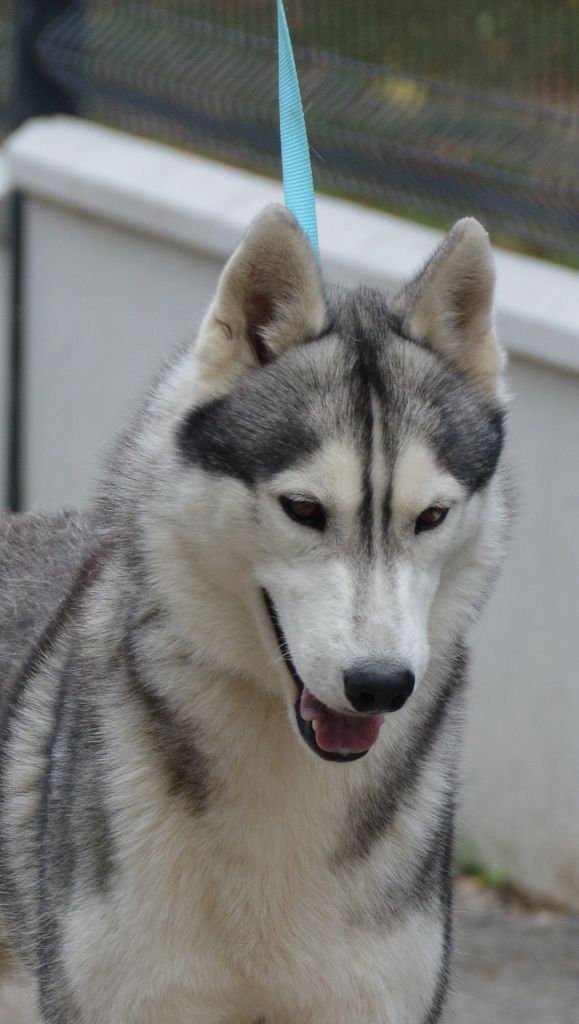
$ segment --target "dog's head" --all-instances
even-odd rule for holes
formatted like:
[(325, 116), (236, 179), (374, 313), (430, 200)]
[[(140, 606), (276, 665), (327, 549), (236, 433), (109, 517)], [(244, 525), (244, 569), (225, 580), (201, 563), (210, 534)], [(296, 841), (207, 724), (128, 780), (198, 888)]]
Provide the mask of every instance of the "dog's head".
[(361, 757), (376, 741), (385, 715), (412, 704), (412, 695), (445, 647), (459, 637), (486, 590), (495, 566), (502, 527), (497, 468), (503, 440), (502, 355), (492, 329), (493, 266), (487, 234), (475, 220), (460, 220), (420, 273), (390, 302), (373, 290), (326, 291), (307, 238), (287, 211), (274, 206), (257, 218), (225, 269), (196, 344), (170, 373), (155, 399), (159, 422), (147, 522), (147, 543), (157, 578), (181, 625), (219, 666), (249, 674), (284, 697), (293, 725), (316, 754), (336, 761)]

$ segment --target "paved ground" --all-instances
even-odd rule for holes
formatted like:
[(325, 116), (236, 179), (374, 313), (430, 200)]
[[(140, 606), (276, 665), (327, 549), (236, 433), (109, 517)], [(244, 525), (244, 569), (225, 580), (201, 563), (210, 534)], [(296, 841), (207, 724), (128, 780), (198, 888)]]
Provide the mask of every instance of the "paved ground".
[(542, 908), (528, 909), (516, 902), (505, 905), (496, 893), (482, 889), (467, 879), (457, 884), (454, 984), (453, 1024), (579, 1024), (579, 915), (566, 915)]
[[(452, 1024), (579, 1024), (579, 915), (566, 915), (542, 908), (527, 909), (518, 901), (506, 903), (496, 893), (482, 889), (471, 880), (460, 880), (457, 885), (454, 987), (455, 992), (452, 1009)], [(13, 987), (0, 1001), (0, 1024), (31, 1024), (30, 1015), (22, 1013), (24, 995)]]

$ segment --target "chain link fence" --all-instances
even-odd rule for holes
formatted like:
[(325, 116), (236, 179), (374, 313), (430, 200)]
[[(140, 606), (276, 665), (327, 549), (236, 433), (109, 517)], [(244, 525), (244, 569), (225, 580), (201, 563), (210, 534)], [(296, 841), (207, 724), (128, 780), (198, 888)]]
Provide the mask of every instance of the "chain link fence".
[[(474, 214), (501, 240), (579, 264), (579, 0), (391, 0), (285, 0), (296, 52), (317, 187), (443, 226), (459, 215)], [(279, 175), (275, 6), (274, 0), (51, 0), (55, 15), (42, 20), (30, 58), (84, 116), (183, 146), (209, 156), (268, 173)], [(5, 106), (6, 64), (11, 37), (7, 3), (0, 4), (0, 117)], [(33, 7), (32, 0), (16, 0)]]

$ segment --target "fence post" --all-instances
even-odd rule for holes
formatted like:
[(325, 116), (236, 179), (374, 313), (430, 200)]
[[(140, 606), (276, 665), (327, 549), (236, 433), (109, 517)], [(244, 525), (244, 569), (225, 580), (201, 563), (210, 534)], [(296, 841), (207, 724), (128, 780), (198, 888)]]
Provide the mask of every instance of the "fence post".
[(76, 96), (60, 83), (54, 81), (42, 64), (37, 47), (39, 37), (48, 24), (58, 16), (83, 6), (85, 0), (17, 0), (15, 7), (16, 22), (14, 92), (12, 128), (16, 127), (29, 117), (61, 113), (75, 114), (80, 113)]
[[(59, 113), (79, 114), (78, 90), (73, 92), (54, 80), (43, 65), (38, 52), (38, 39), (51, 20), (84, 4), (84, 0), (18, 0), (15, 4), (15, 39), (10, 127), (13, 131), (28, 118)], [(14, 194), (11, 198), (9, 233), (11, 276), (9, 359), (8, 433), (6, 504), (11, 511), (16, 512), (22, 510), (25, 499), (23, 491), (24, 416), (25, 396), (24, 378), (25, 364), (25, 338), (23, 316), (23, 305), (25, 285), (25, 207), (22, 195)]]

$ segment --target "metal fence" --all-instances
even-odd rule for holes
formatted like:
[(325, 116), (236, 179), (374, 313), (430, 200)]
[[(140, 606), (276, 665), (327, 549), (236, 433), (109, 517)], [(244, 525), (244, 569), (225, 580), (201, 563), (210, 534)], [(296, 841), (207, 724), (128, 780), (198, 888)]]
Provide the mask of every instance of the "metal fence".
[[(579, 0), (350, 0), (285, 0), (294, 41), (318, 187), (441, 225), (466, 212), (478, 216), (499, 239), (579, 262)], [(85, 116), (191, 148), (207, 155), (266, 172), (279, 174), (274, 0), (37, 0), (17, 0), (17, 5), (45, 10), (28, 53), (43, 76)], [(3, 3), (0, 7), (0, 45), (3, 53), (9, 42)]]
[(9, 0), (0, 0), (0, 138), (4, 136), (11, 127), (11, 118), (10, 106), (12, 95), (12, 89), (14, 62), (14, 29), (13, 8)]

